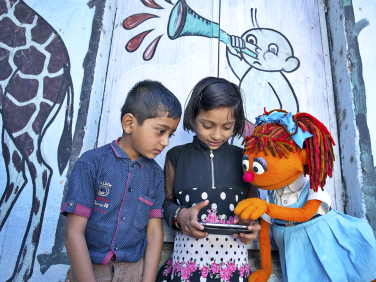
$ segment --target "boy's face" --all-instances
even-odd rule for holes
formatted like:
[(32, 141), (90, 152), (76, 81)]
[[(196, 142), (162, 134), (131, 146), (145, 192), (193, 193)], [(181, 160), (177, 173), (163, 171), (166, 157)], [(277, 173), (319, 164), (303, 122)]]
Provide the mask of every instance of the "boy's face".
[[(168, 119), (167, 114), (164, 116), (151, 119), (146, 119), (140, 127), (137, 121), (133, 116), (135, 122), (132, 122), (132, 126), (130, 134), (128, 136), (129, 138), (125, 150), (124, 150), (131, 159), (133, 161), (137, 159), (141, 156), (151, 159), (153, 159), (162, 152), (165, 147), (169, 145), (169, 139), (176, 130), (180, 120), (180, 118), (177, 119), (169, 118)], [(128, 133), (126, 129), (125, 129), (123, 124), (123, 128), (126, 133)]]

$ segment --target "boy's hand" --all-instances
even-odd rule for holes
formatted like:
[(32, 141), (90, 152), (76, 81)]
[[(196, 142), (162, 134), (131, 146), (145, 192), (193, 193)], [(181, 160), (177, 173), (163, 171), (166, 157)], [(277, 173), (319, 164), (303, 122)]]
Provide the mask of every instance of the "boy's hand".
[(227, 47), (229, 52), (234, 55), (240, 58), (241, 58), (241, 49), (245, 48), (245, 44), (244, 40), (240, 37), (232, 35), (231, 36), (231, 44), (228, 44)]
[(183, 232), (187, 235), (194, 238), (199, 239), (204, 238), (208, 236), (208, 232), (199, 231), (204, 229), (203, 225), (199, 224), (197, 215), (201, 209), (205, 207), (209, 204), (209, 200), (206, 200), (206, 201), (199, 203), (194, 206), (190, 208), (186, 208), (182, 209), (179, 211), (177, 220), (181, 227)]
[(248, 244), (255, 240), (257, 237), (258, 232), (261, 228), (261, 226), (255, 221), (249, 219), (247, 220), (243, 220), (237, 215), (235, 215), (234, 220), (234, 224), (247, 225), (248, 225), (248, 230), (250, 230), (254, 231), (253, 233), (249, 234), (241, 233), (237, 234), (233, 234), (234, 237), (239, 239), (241, 242), (247, 245)]

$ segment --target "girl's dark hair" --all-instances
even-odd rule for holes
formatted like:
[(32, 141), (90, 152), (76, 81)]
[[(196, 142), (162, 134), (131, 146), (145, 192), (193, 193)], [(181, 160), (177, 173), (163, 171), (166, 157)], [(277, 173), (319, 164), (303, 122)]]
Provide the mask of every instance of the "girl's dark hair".
[(185, 106), (183, 125), (184, 130), (195, 132), (195, 120), (200, 110), (209, 111), (215, 108), (228, 107), (232, 109), (233, 116), (235, 119), (235, 124), (233, 133), (233, 137), (237, 136), (241, 137), (243, 133), (245, 124), (245, 117), (241, 92), (239, 87), (235, 84), (228, 81), (226, 79), (213, 77), (207, 77), (198, 82), (192, 90)]
[(179, 119), (182, 113), (181, 105), (177, 97), (158, 81), (147, 80), (143, 80), (134, 85), (128, 94), (124, 104), (121, 110), (121, 122), (125, 114), (130, 113), (135, 116), (139, 125), (142, 125), (145, 120), (164, 116), (167, 112), (168, 118)]

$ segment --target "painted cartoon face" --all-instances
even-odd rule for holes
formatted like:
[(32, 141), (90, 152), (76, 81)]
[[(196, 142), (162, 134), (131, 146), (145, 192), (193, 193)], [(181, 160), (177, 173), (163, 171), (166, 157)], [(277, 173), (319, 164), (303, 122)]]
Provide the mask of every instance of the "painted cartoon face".
[(290, 152), (289, 158), (281, 157), (275, 157), (270, 154), (266, 156), (264, 151), (260, 151), (256, 156), (255, 153), (243, 156), (242, 161), (244, 175), (243, 177), (244, 181), (249, 182), (261, 189), (268, 190), (275, 190), (293, 182), (303, 173), (303, 165), (299, 153)]
[(277, 31), (270, 29), (263, 28), (259, 29), (257, 28), (246, 31), (241, 37), (245, 42), (247, 48), (258, 54), (257, 60), (243, 53), (244, 58), (248, 64), (261, 71), (265, 71), (274, 72), (278, 71), (291, 72), (297, 69), (300, 63), (298, 59), (294, 56), (292, 47), (286, 37)]

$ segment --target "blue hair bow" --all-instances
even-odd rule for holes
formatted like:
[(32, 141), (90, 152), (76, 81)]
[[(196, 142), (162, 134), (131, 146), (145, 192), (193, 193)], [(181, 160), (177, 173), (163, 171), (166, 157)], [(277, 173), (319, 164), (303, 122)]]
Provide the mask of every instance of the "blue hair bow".
[[(283, 112), (281, 112), (275, 111), (268, 115), (263, 115), (259, 117), (256, 117), (256, 126), (257, 126), (266, 122), (273, 123), (285, 124), (288, 130), (291, 134), (295, 132), (296, 130), (296, 123), (295, 123), (292, 118), (292, 114), (290, 111), (287, 115)], [(303, 130), (299, 127), (298, 126), (298, 131), (293, 135), (291, 136), (297, 145), (302, 149), (304, 141), (308, 138), (314, 136), (307, 131), (303, 132)]]

